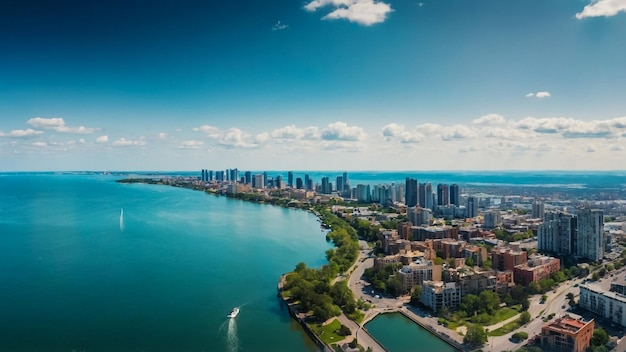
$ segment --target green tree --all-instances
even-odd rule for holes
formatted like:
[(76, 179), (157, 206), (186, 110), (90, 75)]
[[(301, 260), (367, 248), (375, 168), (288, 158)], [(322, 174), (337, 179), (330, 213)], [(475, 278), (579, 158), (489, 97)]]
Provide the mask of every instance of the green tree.
[(516, 341), (520, 341), (520, 342), (528, 338), (528, 333), (521, 331), (523, 332), (518, 332), (514, 333), (511, 337), (512, 340)]
[(442, 265), (443, 261), (444, 260), (440, 257), (436, 257), (435, 260), (435, 265)]
[(350, 329), (346, 326), (342, 324), (341, 325), (337, 333), (341, 336), (347, 336), (351, 334), (351, 333)]
[(473, 258), (471, 257), (470, 257), (466, 259), (466, 265), (470, 267), (474, 267), (475, 266), (475, 262)]
[(595, 271), (592, 275), (592, 280), (594, 281), (598, 281), (599, 279), (599, 274), (596, 272)]
[(574, 294), (571, 292), (569, 292), (566, 296), (566, 298), (570, 299), (568, 300), (573, 300), (574, 298)]
[(413, 305), (418, 304), (416, 303), (420, 302), (422, 291), (422, 287), (421, 285), (417, 285), (412, 289), (410, 303)]
[(604, 329), (600, 328), (598, 328), (594, 330), (593, 335), (591, 341), (591, 345), (594, 346), (603, 346), (609, 341), (609, 337), (607, 333)]
[(486, 260), (483, 264), (483, 268), (486, 269), (492, 269), (492, 261), (493, 260), (490, 259)]
[(447, 261), (448, 266), (452, 268), (456, 268), (456, 263), (455, 258), (449, 258)]
[(464, 344), (475, 346), (476, 345), (480, 345), (484, 344), (487, 340), (487, 334), (484, 328), (477, 324), (471, 324), (468, 328), (466, 334), (463, 339)]
[(523, 312), (522, 312), (519, 319), (521, 324), (525, 324), (531, 321), (531, 316), (529, 312), (525, 311)]

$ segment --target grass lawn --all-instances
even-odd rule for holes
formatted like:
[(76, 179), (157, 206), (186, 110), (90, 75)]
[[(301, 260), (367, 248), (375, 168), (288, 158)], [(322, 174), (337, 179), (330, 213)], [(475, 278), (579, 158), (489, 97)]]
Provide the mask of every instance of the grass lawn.
[[(507, 307), (503, 307), (497, 310), (494, 315), (490, 316), (488, 321), (480, 323), (481, 325), (486, 326), (492, 325), (506, 320), (511, 318), (520, 313), (521, 308), (520, 304), (509, 308)], [(447, 328), (452, 330), (456, 330), (460, 326), (472, 324), (471, 318), (464, 318), (457, 321), (448, 321)]]
[(326, 325), (322, 326), (319, 324), (310, 324), (311, 328), (322, 341), (328, 344), (335, 343), (338, 341), (343, 340), (346, 336), (341, 336), (337, 334), (337, 332), (342, 324), (335, 318), (332, 322)]
[(502, 336), (517, 329), (522, 325), (518, 319), (503, 326), (495, 330), (491, 331), (489, 331), (488, 336)]

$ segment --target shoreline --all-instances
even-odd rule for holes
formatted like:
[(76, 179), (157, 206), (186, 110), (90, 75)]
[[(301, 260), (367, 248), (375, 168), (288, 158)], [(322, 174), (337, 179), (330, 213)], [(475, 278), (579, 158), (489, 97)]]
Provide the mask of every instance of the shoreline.
[[(287, 209), (294, 209), (306, 211), (314, 215), (320, 224), (321, 229), (327, 231), (331, 229), (325, 222), (321, 214), (311, 207), (288, 206), (294, 203), (288, 202), (283, 204), (278, 202), (268, 202), (254, 198), (245, 199), (242, 197), (238, 197), (221, 192), (212, 191), (205, 188), (201, 188), (189, 182), (173, 183), (167, 183), (151, 179), (121, 179), (115, 181), (118, 183), (124, 183), (131, 184), (135, 183), (167, 186), (179, 188), (185, 188), (190, 190), (201, 191), (207, 194), (219, 197), (225, 196), (227, 198), (258, 204), (272, 205)], [(323, 342), (308, 325), (304, 318), (298, 315), (304, 314), (298, 312), (293, 303), (289, 303), (282, 295), (282, 285), (287, 274), (281, 274), (277, 286), (278, 294), (281, 302), (287, 306), (290, 316), (296, 320), (301, 326), (305, 332), (320, 349), (320, 351), (327, 352), (334, 352), (333, 348)], [(409, 319), (414, 323), (434, 336), (440, 339), (458, 351), (469, 351), (465, 347), (452, 339), (445, 333), (441, 333), (429, 325), (425, 325), (417, 319), (415, 319), (405, 312), (402, 308), (382, 313), (382, 314), (399, 313)], [(362, 325), (362, 329), (367, 334), (385, 351), (384, 345), (381, 343)], [(402, 307), (408, 309), (410, 308)]]

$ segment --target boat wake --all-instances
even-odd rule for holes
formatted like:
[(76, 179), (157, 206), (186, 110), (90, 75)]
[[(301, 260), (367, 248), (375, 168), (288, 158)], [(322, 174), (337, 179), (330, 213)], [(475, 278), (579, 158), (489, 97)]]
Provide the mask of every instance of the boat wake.
[(239, 350), (239, 339), (237, 333), (237, 329), (236, 320), (234, 319), (229, 319), (228, 322), (228, 327), (226, 340), (227, 346), (229, 352), (235, 352)]
[(123, 232), (125, 227), (124, 222), (124, 211), (122, 207), (120, 214), (120, 218), (119, 221), (120, 231)]

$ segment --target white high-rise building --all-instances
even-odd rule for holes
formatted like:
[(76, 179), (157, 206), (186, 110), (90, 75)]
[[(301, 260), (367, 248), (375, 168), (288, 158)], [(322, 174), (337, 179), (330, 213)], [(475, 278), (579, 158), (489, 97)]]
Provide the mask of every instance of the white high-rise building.
[(605, 243), (605, 238), (603, 229), (604, 225), (604, 218), (603, 211), (596, 209), (592, 210), (588, 208), (584, 208), (579, 211), (577, 218), (577, 230), (576, 253), (578, 256), (587, 258), (596, 261), (600, 261), (604, 257)]

